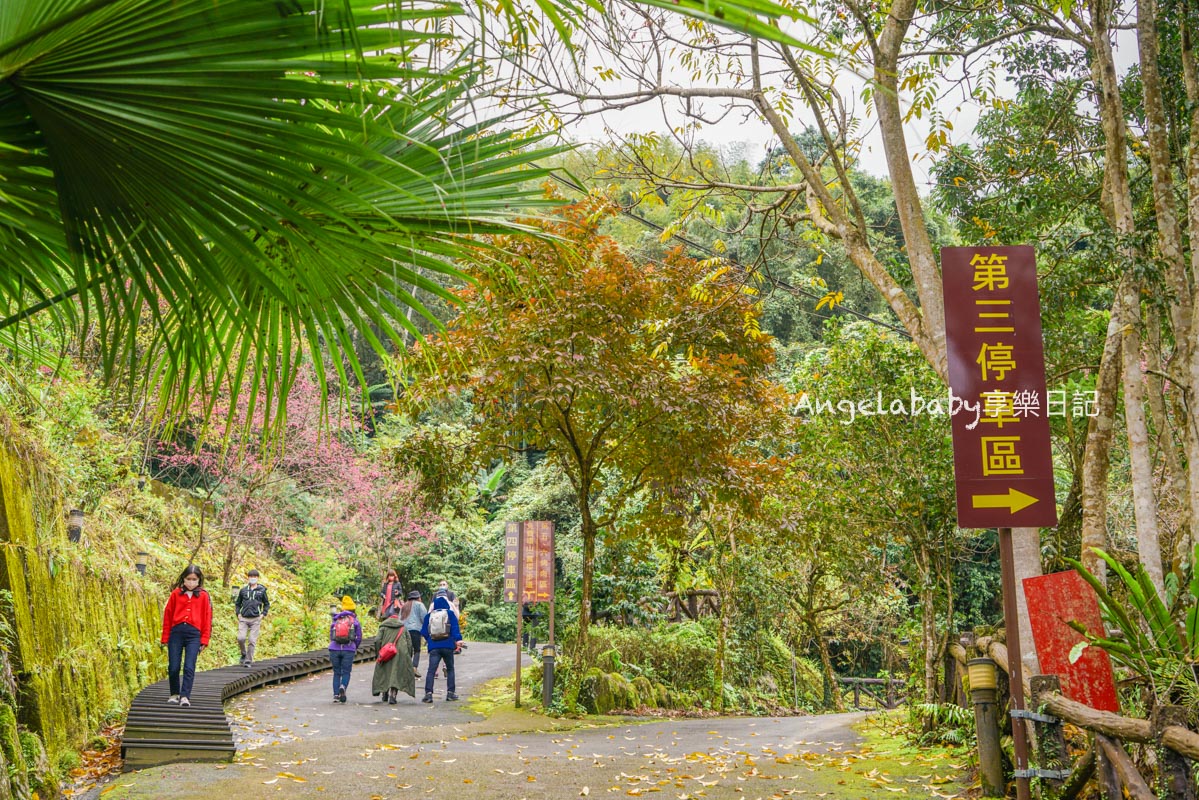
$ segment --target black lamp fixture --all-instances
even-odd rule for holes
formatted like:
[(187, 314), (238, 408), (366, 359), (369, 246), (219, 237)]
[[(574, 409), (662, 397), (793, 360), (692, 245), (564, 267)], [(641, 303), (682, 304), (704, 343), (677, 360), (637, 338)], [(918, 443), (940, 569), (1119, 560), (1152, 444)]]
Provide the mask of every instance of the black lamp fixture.
[(135, 561), (136, 568), (139, 574), (145, 576), (149, 554), (144, 550), (139, 550), (136, 555), (136, 563)]
[(72, 543), (76, 543), (80, 542), (82, 533), (84, 517), (84, 512), (79, 509), (70, 509), (68, 517), (67, 529), (69, 539)]

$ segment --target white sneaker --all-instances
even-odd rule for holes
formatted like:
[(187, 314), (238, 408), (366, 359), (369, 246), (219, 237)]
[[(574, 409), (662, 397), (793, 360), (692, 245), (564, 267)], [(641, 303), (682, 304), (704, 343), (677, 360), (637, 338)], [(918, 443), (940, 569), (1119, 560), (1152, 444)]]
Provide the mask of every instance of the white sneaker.
[(170, 704), (176, 704), (180, 703), (180, 699), (178, 695), (171, 695), (167, 702)]
[(182, 707), (190, 707), (190, 702), (188, 697), (182, 697), (179, 702)]

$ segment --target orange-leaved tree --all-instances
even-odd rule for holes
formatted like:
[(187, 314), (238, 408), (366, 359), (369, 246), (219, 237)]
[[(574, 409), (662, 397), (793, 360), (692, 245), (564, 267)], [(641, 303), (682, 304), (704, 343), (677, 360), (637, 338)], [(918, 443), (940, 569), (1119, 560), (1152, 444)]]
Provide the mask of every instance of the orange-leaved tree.
[(718, 263), (697, 261), (675, 250), (661, 260), (635, 260), (598, 230), (611, 209), (598, 199), (563, 207), (553, 219), (525, 221), (549, 236), (499, 236), (488, 241), (489, 266), (473, 269), (475, 284), (461, 291), (461, 312), (442, 335), (417, 344), (408, 364), (413, 379), (407, 396), (412, 409), (448, 396), (468, 397), (474, 407), (476, 455), (485, 460), (523, 449), (546, 450), (573, 484), (581, 517), (583, 560), (580, 642), (585, 642), (592, 615), (591, 601), (596, 539), (611, 534), (614, 521), (630, 499), (644, 492), (655, 507), (674, 506), (684, 514), (707, 502), (752, 504), (772, 460), (759, 440), (772, 422), (786, 417), (784, 393), (767, 375), (774, 359), (771, 338), (759, 331), (757, 291)]

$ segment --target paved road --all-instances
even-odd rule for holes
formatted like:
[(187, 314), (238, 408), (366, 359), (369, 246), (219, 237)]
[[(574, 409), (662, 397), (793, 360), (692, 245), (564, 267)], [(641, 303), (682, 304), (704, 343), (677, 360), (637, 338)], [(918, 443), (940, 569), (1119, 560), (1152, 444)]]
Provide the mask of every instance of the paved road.
[[(509, 800), (558, 800), (582, 796), (633, 796), (661, 792), (658, 796), (723, 800), (778, 796), (802, 796), (853, 799), (891, 796), (837, 788), (856, 761), (852, 752), (859, 739), (851, 727), (863, 714), (782, 718), (673, 719), (598, 725), (587, 721), (556, 721), (504, 709), (485, 720), (459, 703), (444, 703), (443, 679), (439, 678), (432, 707), (404, 695), (397, 706), (384, 705), (369, 696), (370, 664), (355, 667), (347, 705), (331, 703), (331, 677), (327, 673), (253, 693), (230, 705), (239, 724), (239, 757), (233, 765), (179, 764), (127, 774), (105, 789), (104, 800), (181, 800), (244, 797), (319, 798), (323, 800), (396, 800), (422, 797)], [(472, 644), (460, 663), (459, 694), (467, 697), (479, 684), (512, 670), (512, 646)]]
[[(373, 666), (370, 662), (354, 665), (346, 704), (334, 703), (332, 699), (332, 672), (322, 672), (291, 682), (249, 693), (231, 701), (226, 708), (234, 724), (235, 739), (240, 750), (251, 750), (265, 745), (305, 738), (324, 738), (356, 735), (373, 728), (379, 730), (467, 723), (483, 719), (480, 715), (469, 712), (465, 705), (476, 686), (514, 671), (515, 646), (473, 642), (455, 661), (459, 702), (445, 702), (446, 679), (439, 674), (435, 680), (433, 705), (421, 703), (423, 679), (418, 679), (416, 698), (401, 693), (395, 706), (381, 703), (370, 692)], [(428, 654), (422, 652), (420, 671), (423, 676)]]

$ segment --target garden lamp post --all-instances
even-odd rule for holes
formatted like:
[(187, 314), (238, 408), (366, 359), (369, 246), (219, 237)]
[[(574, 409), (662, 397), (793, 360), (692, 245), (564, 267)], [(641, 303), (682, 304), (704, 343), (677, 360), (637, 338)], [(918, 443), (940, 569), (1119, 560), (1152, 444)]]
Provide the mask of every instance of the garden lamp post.
[(73, 543), (78, 543), (81, 539), (84, 517), (84, 512), (79, 509), (70, 509), (68, 517), (67, 529), (69, 540)]
[(976, 658), (967, 661), (967, 669), (971, 699), (974, 711), (982, 787), (984, 797), (1003, 797), (1005, 793), (1002, 764), (1002, 755), (999, 736), (997, 694), (997, 663), (989, 658)]
[(552, 705), (554, 684), (554, 667), (556, 654), (556, 650), (554, 644), (549, 644), (542, 647), (543, 667), (543, 709), (547, 709)]
[(139, 550), (136, 555), (136, 568), (139, 574), (145, 576), (147, 565), (149, 554), (144, 550)]

